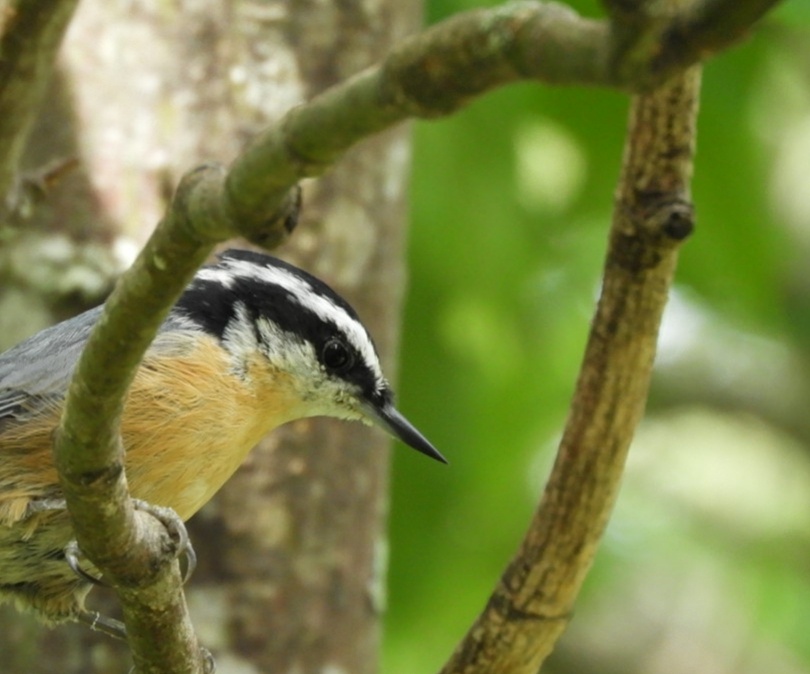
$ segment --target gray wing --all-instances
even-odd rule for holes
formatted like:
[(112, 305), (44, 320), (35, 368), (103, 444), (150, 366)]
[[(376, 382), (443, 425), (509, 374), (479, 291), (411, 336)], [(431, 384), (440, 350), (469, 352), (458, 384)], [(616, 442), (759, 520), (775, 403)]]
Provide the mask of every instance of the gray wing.
[(45, 329), (0, 355), (0, 414), (7, 400), (10, 405), (21, 393), (36, 396), (64, 393), (82, 349), (93, 326), (101, 313), (101, 307), (97, 307), (49, 328)]
[[(102, 307), (96, 307), (77, 316), (45, 329), (0, 355), (0, 423), (5, 418), (15, 417), (41, 409), (45, 405), (60, 401), (64, 396), (79, 357), (93, 327), (101, 314)], [(160, 327), (160, 332), (193, 327), (193, 323), (183, 317), (171, 316)]]

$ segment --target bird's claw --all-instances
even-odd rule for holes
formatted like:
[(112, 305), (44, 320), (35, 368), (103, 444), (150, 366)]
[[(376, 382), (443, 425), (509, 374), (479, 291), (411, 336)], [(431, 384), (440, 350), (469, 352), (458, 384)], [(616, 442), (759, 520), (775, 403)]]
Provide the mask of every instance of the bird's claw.
[(201, 646), (201, 653), (203, 660), (203, 668), (204, 674), (215, 674), (217, 669), (216, 662), (213, 656), (209, 650)]
[(105, 587), (110, 585), (99, 577), (92, 574), (84, 570), (80, 565), (80, 558), (83, 556), (76, 539), (71, 539), (64, 549), (65, 560), (72, 571), (80, 578), (93, 585)]
[(147, 512), (164, 525), (174, 544), (174, 552), (176, 557), (185, 556), (186, 564), (183, 573), (183, 583), (187, 583), (197, 566), (197, 558), (186, 527), (182, 520), (172, 508), (154, 505), (140, 499), (133, 499), (133, 503), (136, 509)]

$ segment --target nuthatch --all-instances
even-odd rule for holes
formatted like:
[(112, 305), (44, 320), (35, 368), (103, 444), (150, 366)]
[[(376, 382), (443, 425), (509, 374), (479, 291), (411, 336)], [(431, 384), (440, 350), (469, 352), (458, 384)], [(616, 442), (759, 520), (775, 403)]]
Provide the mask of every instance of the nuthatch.
[[(321, 415), (374, 423), (420, 452), (444, 462), (442, 455), (396, 410), (372, 340), (353, 309), (323, 282), (284, 262), (262, 254), (234, 250), (223, 254), (217, 264), (201, 268), (168, 315), (138, 370), (128, 394), (121, 425), (128, 482), (132, 496), (153, 505), (172, 508), (183, 521), (189, 518), (221, 488), (252, 448), (269, 431), (291, 420)], [(97, 308), (40, 332), (0, 356), (0, 601), (10, 601), (50, 623), (72, 620), (92, 621), (83, 603), (92, 583), (69, 568), (64, 551), (74, 537), (52, 457), (52, 439), (75, 365), (101, 310)]]

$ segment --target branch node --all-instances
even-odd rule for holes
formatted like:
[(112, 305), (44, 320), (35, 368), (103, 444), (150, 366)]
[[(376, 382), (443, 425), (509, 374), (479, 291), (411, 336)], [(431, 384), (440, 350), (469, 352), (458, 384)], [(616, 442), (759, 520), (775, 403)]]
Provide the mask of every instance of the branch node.
[(664, 205), (656, 215), (655, 219), (660, 225), (661, 231), (667, 236), (675, 241), (679, 242), (685, 240), (694, 231), (694, 209), (691, 203), (684, 201), (678, 201)]
[(246, 222), (239, 225), (241, 235), (253, 244), (267, 249), (271, 249), (281, 244), (290, 236), (297, 226), (302, 205), (302, 191), (298, 185), (293, 185), (284, 197), (276, 210), (265, 220), (256, 225)]
[(508, 622), (523, 622), (527, 621), (538, 622), (562, 622), (567, 624), (570, 620), (573, 614), (569, 611), (557, 614), (552, 614), (533, 611), (527, 608), (517, 606), (513, 600), (513, 597), (498, 593), (492, 596), (489, 601), (489, 607), (498, 613)]
[(235, 234), (235, 226), (226, 207), (226, 202), (223, 198), (226, 169), (219, 164), (209, 163), (197, 167), (182, 177), (173, 199), (171, 209), (173, 215), (192, 236), (196, 240), (205, 243), (217, 242)]

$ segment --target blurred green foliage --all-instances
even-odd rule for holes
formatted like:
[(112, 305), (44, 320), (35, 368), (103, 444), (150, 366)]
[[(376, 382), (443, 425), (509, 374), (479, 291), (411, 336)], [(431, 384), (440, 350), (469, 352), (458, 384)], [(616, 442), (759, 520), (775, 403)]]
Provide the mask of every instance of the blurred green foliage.
[[(810, 672), (810, 500), (810, 438), (804, 418), (810, 399), (806, 368), (810, 336), (810, 44), (810, 2), (784, 3), (745, 43), (711, 61), (705, 69), (693, 195), (698, 217), (697, 231), (683, 250), (677, 281), (678, 305), (670, 313), (648, 416), (634, 446), (624, 490), (571, 626), (547, 672)], [(477, 614), (524, 532), (549, 468), (571, 396), (597, 290), (626, 123), (627, 97), (610, 91), (518, 85), (487, 95), (453, 118), (416, 126), (410, 259), (412, 274), (405, 320), (400, 387), (403, 409), (450, 459), (449, 468), (427, 464), (416, 454), (396, 452), (392, 482), (390, 587), (384, 672), (436, 672)], [(485, 2), (430, 0), (427, 11), (430, 23)], [(599, 15), (597, 2), (571, 2), (583, 14)]]

